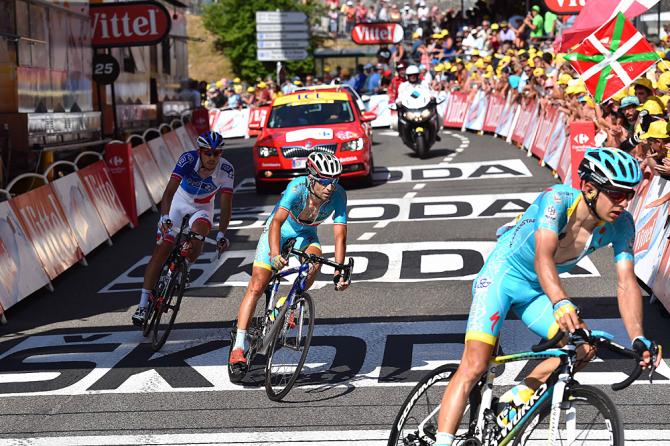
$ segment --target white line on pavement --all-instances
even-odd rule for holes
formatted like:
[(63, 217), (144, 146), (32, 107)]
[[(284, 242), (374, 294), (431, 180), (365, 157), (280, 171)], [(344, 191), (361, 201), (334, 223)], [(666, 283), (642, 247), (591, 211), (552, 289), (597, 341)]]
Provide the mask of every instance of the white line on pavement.
[[(100, 446), (104, 445), (115, 446), (132, 444), (139, 445), (248, 445), (282, 446), (292, 444), (299, 444), (303, 446), (316, 446), (320, 445), (337, 446), (346, 446), (350, 445), (363, 446), (378, 446), (387, 445), (389, 430), (377, 430), (303, 431), (293, 430), (288, 432), (235, 433), (231, 432), (213, 433), (121, 435), (15, 438), (0, 439), (0, 446), (50, 446), (54, 445), (65, 446)], [(659, 446), (670, 446), (670, 430), (625, 430), (625, 441), (643, 444), (652, 443)], [(599, 432), (592, 432), (594, 438), (600, 438)]]
[(426, 184), (424, 183), (417, 183), (419, 184), (414, 185), (413, 190), (420, 190), (424, 188)]
[(364, 241), (369, 240), (377, 234), (374, 232), (366, 232), (359, 236), (357, 240), (362, 241)]
[(372, 227), (374, 228), (385, 228), (391, 221), (389, 220), (385, 220), (387, 221), (381, 221), (377, 223)]
[(413, 198), (418, 194), (415, 192), (407, 192), (403, 197), (403, 199), (409, 199)]
[(464, 149), (459, 147), (459, 148), (456, 149), (456, 152), (460, 153), (464, 151)]

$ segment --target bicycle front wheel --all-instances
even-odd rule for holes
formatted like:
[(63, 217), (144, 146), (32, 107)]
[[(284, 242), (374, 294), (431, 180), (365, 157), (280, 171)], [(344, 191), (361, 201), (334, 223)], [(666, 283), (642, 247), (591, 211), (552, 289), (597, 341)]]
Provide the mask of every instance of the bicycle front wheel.
[[(458, 364), (445, 364), (433, 370), (424, 376), (414, 387), (401, 406), (392, 426), (389, 439), (388, 446), (395, 446), (399, 445), (426, 446), (434, 444), (438, 425), (438, 415), (442, 398), (447, 385), (458, 368)], [(467, 405), (463, 419), (469, 419), (470, 405)], [(457, 439), (453, 445), (460, 444)]]
[[(566, 392), (560, 414), (557, 434), (553, 445), (619, 446), (624, 444), (624, 429), (615, 405), (605, 393), (598, 389), (590, 386), (572, 385)], [(524, 445), (531, 446), (548, 444), (551, 407), (551, 399), (547, 399), (541, 403), (537, 411), (521, 428), (514, 441), (513, 445)]]
[(158, 351), (165, 343), (170, 333), (179, 310), (185, 287), (187, 271), (185, 263), (179, 261), (175, 266), (170, 279), (168, 283), (161, 293), (157, 300), (153, 325), (153, 332), (152, 347), (154, 351)]
[(280, 324), (281, 329), (276, 331), (269, 347), (265, 373), (265, 386), (268, 397), (274, 401), (278, 401), (287, 395), (295, 383), (303, 367), (310, 346), (315, 322), (314, 307), (311, 297), (307, 293), (303, 293), (284, 313), (282, 317), (273, 323)]

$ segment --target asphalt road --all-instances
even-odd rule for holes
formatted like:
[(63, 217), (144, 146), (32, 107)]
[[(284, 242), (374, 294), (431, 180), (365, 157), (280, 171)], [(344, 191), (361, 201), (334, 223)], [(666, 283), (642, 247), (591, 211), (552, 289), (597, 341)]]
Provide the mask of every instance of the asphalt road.
[[(344, 293), (334, 293), (327, 271), (318, 279), (313, 292), (317, 317), (315, 335), (305, 369), (304, 386), (294, 388), (283, 403), (270, 403), (262, 386), (262, 369), (254, 369), (242, 387), (229, 383), (226, 371), (230, 330), (249, 275), (261, 224), (279, 195), (256, 196), (252, 181), (251, 140), (232, 141), (224, 154), (236, 167), (235, 213), (230, 232), (231, 250), (219, 260), (213, 260), (213, 240), (197, 263), (173, 333), (161, 352), (154, 355), (145, 340), (129, 323), (138, 300), (144, 265), (152, 248), (157, 214), (144, 214), (137, 229), (125, 229), (113, 238), (114, 246), (102, 246), (88, 256), (88, 266), (76, 266), (55, 281), (55, 292), (39, 292), (8, 311), (9, 325), (0, 326), (0, 445), (137, 444), (220, 444), (383, 445), (394, 416), (409, 390), (423, 372), (443, 362), (459, 360), (470, 301), (471, 281), (495, 243), (495, 229), (522, 211), (539, 191), (555, 183), (551, 172), (521, 151), (492, 137), (448, 131), (424, 161), (413, 156), (390, 130), (375, 131), (376, 184), (370, 188), (349, 188), (348, 250), (357, 262), (352, 287)], [(670, 444), (669, 397), (670, 370), (664, 362), (653, 385), (641, 381), (623, 392), (609, 393), (619, 407), (630, 444)], [(591, 325), (611, 332), (627, 343), (614, 298), (616, 285), (610, 248), (594, 253), (563, 281)], [(620, 359), (592, 363), (579, 377), (581, 382), (604, 386), (623, 379), (631, 364)], [(512, 319), (504, 324), (502, 340), (506, 352), (521, 351), (537, 341), (520, 321)], [(645, 326), (648, 335), (670, 346), (668, 323), (654, 305), (646, 305)], [(501, 376), (502, 385), (513, 385), (528, 368), (522, 363)], [(318, 231), (326, 253), (332, 250), (332, 226), (326, 223)]]

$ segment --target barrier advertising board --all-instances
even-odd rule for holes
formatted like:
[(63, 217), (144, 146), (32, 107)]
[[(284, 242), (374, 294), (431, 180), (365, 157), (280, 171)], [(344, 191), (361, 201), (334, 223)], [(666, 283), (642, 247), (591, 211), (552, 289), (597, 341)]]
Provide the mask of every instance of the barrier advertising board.
[(94, 204), (109, 235), (113, 235), (129, 223), (129, 219), (113, 185), (103, 161), (99, 161), (82, 169), (77, 172), (87, 192), (89, 197)]
[(141, 144), (133, 148), (133, 156), (135, 163), (139, 171), (153, 203), (157, 203), (161, 200), (164, 189), (170, 177), (162, 174), (152, 155), (150, 150), (146, 144)]
[(49, 283), (49, 279), (46, 274), (29, 238), (24, 231), (9, 202), (0, 202), (0, 305), (6, 310), (25, 297)]
[(179, 158), (185, 150), (178, 135), (173, 131), (161, 134), (166, 146), (171, 153), (173, 158), (177, 161)]
[(579, 187), (579, 178), (577, 171), (580, 163), (584, 157), (584, 153), (587, 149), (595, 146), (595, 124), (591, 121), (577, 121), (570, 123), (570, 140), (571, 162), (572, 186), (576, 188)]
[(488, 107), (488, 95), (482, 91), (478, 91), (475, 95), (470, 104), (464, 124), (465, 128), (475, 131), (479, 131), (483, 130), (484, 122)]
[(137, 213), (136, 199), (135, 197), (136, 193), (134, 169), (131, 147), (130, 143), (114, 142), (106, 144), (104, 154), (109, 176), (120, 200), (132, 224), (135, 226), (139, 225)]
[(505, 99), (502, 95), (496, 94), (491, 96), (489, 100), (488, 107), (482, 130), (486, 132), (495, 132), (498, 122), (500, 122), (506, 103)]
[(450, 96), (449, 103), (444, 119), (444, 127), (451, 128), (461, 128), (466, 118), (468, 110), (468, 94), (461, 92), (452, 92)]
[(10, 203), (33, 247), (49, 278), (53, 279), (79, 261), (83, 256), (64, 214), (57, 197), (51, 186), (48, 184), (20, 195), (12, 199)]
[(108, 235), (106, 230), (95, 207), (89, 198), (81, 181), (79, 176), (75, 174), (70, 174), (53, 181), (51, 185), (56, 194), (64, 212), (66, 218), (80, 248), (85, 256), (95, 248), (104, 242), (108, 240)]

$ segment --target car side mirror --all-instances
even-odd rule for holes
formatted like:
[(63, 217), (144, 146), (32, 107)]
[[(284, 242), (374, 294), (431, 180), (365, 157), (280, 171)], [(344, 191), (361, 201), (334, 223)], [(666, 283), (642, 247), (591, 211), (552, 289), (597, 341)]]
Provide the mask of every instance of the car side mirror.
[(249, 130), (254, 130), (258, 131), (262, 130), (262, 126), (257, 122), (250, 122), (248, 126)]
[(370, 122), (375, 120), (376, 118), (377, 120), (377, 114), (373, 112), (363, 112), (361, 120), (364, 122)]
[(361, 100), (365, 103), (365, 102), (369, 102), (371, 98), (369, 95), (365, 95), (365, 94), (361, 96)]

